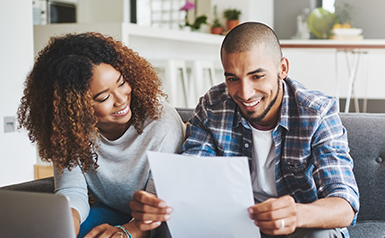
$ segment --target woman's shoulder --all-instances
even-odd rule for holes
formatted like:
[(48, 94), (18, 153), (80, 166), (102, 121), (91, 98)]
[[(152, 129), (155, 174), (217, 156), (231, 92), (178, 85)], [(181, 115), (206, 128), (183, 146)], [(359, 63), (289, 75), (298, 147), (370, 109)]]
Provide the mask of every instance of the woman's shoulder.
[(178, 123), (183, 124), (183, 122), (179, 114), (175, 108), (171, 104), (166, 101), (162, 101), (161, 105), (160, 112), (158, 120), (161, 122), (165, 122)]
[(184, 140), (186, 127), (175, 108), (167, 102), (162, 102), (162, 109), (158, 119), (148, 119), (142, 133), (143, 138), (151, 138), (151, 142), (152, 141), (162, 147), (167, 148), (166, 151), (176, 152), (179, 148)]
[(155, 127), (158, 129), (165, 129), (167, 128), (173, 130), (182, 126), (184, 127), (184, 124), (180, 116), (174, 107), (169, 103), (165, 101), (162, 101), (160, 107), (160, 111), (159, 116), (156, 120), (148, 118), (147, 121), (148, 122), (146, 126)]

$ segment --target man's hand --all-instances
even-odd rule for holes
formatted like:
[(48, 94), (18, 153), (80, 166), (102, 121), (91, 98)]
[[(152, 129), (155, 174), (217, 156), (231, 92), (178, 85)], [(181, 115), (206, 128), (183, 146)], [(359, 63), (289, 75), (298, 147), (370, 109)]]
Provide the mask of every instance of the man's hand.
[(261, 232), (270, 235), (285, 235), (294, 232), (297, 226), (297, 206), (294, 200), (291, 196), (287, 195), (279, 198), (273, 198), (269, 199), (264, 202), (257, 204), (253, 206), (248, 209), (250, 217), (259, 228)]
[(169, 220), (172, 209), (171, 207), (167, 207), (166, 203), (152, 194), (144, 191), (138, 191), (134, 193), (133, 200), (129, 203), (132, 210), (132, 215), (137, 226), (140, 230), (145, 231), (154, 229), (160, 226), (161, 222)]

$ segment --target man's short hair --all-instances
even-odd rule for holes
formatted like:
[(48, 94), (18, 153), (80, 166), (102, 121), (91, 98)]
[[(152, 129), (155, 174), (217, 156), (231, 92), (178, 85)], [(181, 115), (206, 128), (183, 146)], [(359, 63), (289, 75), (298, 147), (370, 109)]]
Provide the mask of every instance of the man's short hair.
[(282, 53), (280, 44), (277, 36), (273, 30), (268, 26), (262, 23), (256, 22), (245, 22), (232, 29), (226, 36), (223, 41), (221, 48), (221, 54), (223, 54), (223, 49), (227, 54), (235, 53), (239, 53), (248, 51), (252, 50), (256, 46), (264, 46), (267, 51), (273, 58), (273, 60), (279, 63), (282, 57)]

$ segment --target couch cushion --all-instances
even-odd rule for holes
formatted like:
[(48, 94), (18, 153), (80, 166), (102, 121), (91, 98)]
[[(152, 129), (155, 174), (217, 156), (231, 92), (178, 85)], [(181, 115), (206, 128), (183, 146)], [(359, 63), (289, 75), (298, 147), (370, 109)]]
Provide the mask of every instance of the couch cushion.
[(180, 116), (183, 122), (185, 123), (192, 117), (194, 113), (194, 109), (190, 108), (176, 108), (176, 109)]
[(370, 238), (381, 237), (385, 237), (385, 221), (362, 221), (364, 222), (359, 222), (354, 226), (348, 227), (349, 232), (351, 238), (363, 238), (367, 237)]
[(47, 177), (49, 178), (40, 179), (22, 183), (1, 187), (0, 189), (13, 190), (19, 191), (34, 192), (53, 193), (54, 193), (54, 178), (52, 177)]
[[(347, 130), (348, 142), (349, 140), (350, 153), (354, 161), (354, 171), (359, 189), (360, 195), (360, 205), (361, 205), (357, 220), (359, 221), (368, 220), (381, 220), (385, 221), (385, 138), (385, 114), (347, 113), (341, 113), (340, 116), (343, 124)], [(372, 236), (362, 236), (365, 237), (374, 237)]]

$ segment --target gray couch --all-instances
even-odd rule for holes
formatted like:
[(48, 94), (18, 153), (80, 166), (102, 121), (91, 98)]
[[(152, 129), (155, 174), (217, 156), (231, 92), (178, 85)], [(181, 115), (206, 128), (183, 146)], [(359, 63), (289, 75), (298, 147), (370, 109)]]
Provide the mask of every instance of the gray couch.
[[(340, 113), (341, 119), (348, 132), (348, 138), (352, 156), (355, 164), (354, 171), (360, 191), (360, 199), (361, 207), (356, 226), (348, 228), (352, 238), (357, 238), (368, 237), (372, 238), (377, 237), (385, 237), (385, 179), (381, 176), (385, 174), (385, 114), (372, 114)], [(48, 178), (9, 186), (0, 188), (5, 189), (53, 193), (54, 189), (53, 178)], [(177, 109), (185, 123), (192, 115), (192, 109)]]
[(348, 228), (352, 238), (371, 237), (369, 238), (385, 237), (385, 179), (381, 176), (385, 176), (385, 114), (364, 114), (344, 113), (340, 115), (343, 125), (347, 128), (348, 134), (349, 146), (351, 150), (350, 153), (354, 161), (354, 170), (360, 193), (360, 211), (358, 215), (356, 226)]

